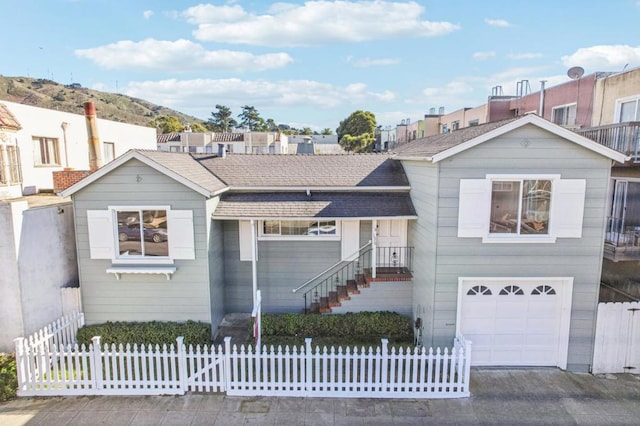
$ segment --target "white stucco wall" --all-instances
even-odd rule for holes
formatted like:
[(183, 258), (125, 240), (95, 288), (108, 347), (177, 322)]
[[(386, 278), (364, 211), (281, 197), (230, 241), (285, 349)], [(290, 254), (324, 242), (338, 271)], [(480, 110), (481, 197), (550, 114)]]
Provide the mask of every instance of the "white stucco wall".
[[(65, 167), (69, 167), (79, 170), (89, 170), (88, 137), (84, 113), (80, 107), (79, 114), (74, 114), (3, 101), (2, 101), (15, 116), (23, 128), (16, 133), (17, 143), (19, 147), (23, 180), (23, 189), (25, 194), (53, 188), (52, 172), (61, 170)], [(157, 150), (156, 129), (101, 119), (98, 111), (97, 129), (100, 142), (114, 142), (115, 158), (132, 148)], [(33, 137), (58, 138), (60, 166), (34, 166), (34, 146)], [(66, 151), (64, 133), (62, 127), (63, 122), (68, 123), (66, 134)]]

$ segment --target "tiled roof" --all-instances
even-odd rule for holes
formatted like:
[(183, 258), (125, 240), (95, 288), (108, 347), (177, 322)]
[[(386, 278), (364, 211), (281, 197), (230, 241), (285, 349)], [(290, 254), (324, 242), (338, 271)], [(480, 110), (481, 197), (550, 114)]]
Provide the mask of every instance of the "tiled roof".
[(395, 161), (387, 154), (323, 155), (262, 155), (228, 154), (225, 158), (208, 155), (197, 155), (193, 155), (201, 164), (229, 186), (250, 188), (271, 187), (363, 187), (386, 186), (410, 186), (400, 161)]
[(416, 213), (408, 193), (363, 192), (359, 193), (329, 192), (317, 192), (311, 191), (311, 197), (307, 197), (306, 192), (269, 193), (227, 193), (223, 195), (214, 213), (214, 217), (221, 218), (236, 218), (240, 217), (260, 219), (271, 218), (309, 218), (313, 217), (346, 218), (415, 216)]
[(431, 136), (415, 140), (403, 145), (398, 146), (395, 150), (396, 154), (403, 157), (419, 156), (420, 157), (429, 157), (437, 154), (480, 136), (486, 133), (518, 119), (519, 117), (464, 128), (447, 133), (445, 133)]
[(19, 130), (23, 128), (17, 119), (11, 112), (6, 105), (0, 103), (0, 128), (8, 129), (13, 130)]
[(174, 132), (173, 133), (169, 133), (157, 135), (157, 143), (164, 143), (174, 141), (178, 141), (178, 143), (181, 139), (180, 137), (180, 133)]
[(137, 152), (158, 164), (178, 174), (197, 185), (210, 191), (215, 192), (226, 188), (226, 185), (218, 179), (209, 171), (203, 167), (188, 153), (173, 153), (160, 151), (142, 150), (137, 150)]

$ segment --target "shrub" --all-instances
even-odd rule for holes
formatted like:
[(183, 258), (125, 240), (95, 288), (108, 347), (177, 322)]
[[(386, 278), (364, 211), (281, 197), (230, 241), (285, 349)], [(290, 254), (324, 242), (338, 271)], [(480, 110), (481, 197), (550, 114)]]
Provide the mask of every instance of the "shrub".
[(78, 330), (77, 336), (78, 344), (90, 345), (92, 336), (101, 336), (101, 343), (114, 344), (160, 344), (175, 344), (177, 336), (183, 336), (185, 345), (206, 345), (211, 344), (211, 324), (193, 321), (179, 322), (167, 322), (153, 321), (151, 322), (109, 322), (102, 324), (85, 326)]
[(335, 338), (353, 342), (378, 342), (382, 338), (387, 338), (391, 342), (411, 342), (413, 338), (413, 332), (411, 318), (392, 312), (360, 312), (341, 315), (299, 314), (262, 314), (262, 337), (276, 336), (282, 338), (300, 337), (323, 338)]
[(15, 355), (11, 354), (0, 354), (0, 403), (15, 398), (17, 389), (17, 379)]

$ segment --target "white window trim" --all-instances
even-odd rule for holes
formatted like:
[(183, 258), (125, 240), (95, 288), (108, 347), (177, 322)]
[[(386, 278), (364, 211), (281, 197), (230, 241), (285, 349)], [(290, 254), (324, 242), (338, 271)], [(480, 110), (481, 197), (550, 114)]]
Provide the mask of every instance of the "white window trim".
[(574, 103), (569, 103), (552, 107), (551, 118), (551, 122), (555, 123), (554, 117), (555, 115), (555, 111), (559, 109), (566, 109), (572, 106), (576, 106), (576, 116), (575, 118), (576, 122), (572, 123), (568, 123), (560, 124), (557, 125), (563, 126), (567, 126), (571, 127), (576, 125), (577, 119), (577, 102), (572, 102)]
[(318, 236), (310, 235), (276, 235), (264, 234), (264, 221), (262, 220), (258, 222), (258, 240), (263, 241), (267, 240), (268, 241), (341, 241), (341, 221), (333, 219), (313, 218), (307, 219), (276, 219), (281, 221), (302, 220), (315, 221), (319, 222), (324, 221), (336, 221), (336, 233), (332, 235), (316, 235)]
[(614, 112), (613, 123), (621, 123), (620, 118), (621, 108), (622, 104), (628, 102), (636, 100), (636, 115), (637, 113), (637, 109), (640, 108), (640, 94), (635, 94), (637, 95), (633, 95), (621, 98), (616, 99), (615, 104), (615, 108)]
[[(486, 234), (483, 238), (483, 243), (555, 243), (556, 239), (552, 231), (553, 223), (550, 223), (551, 228), (548, 234), (540, 235), (504, 234), (490, 233), (488, 229)], [(486, 177), (490, 184), (495, 181), (511, 181), (534, 180), (551, 180), (551, 199), (549, 209), (550, 216), (553, 209), (553, 197), (555, 186), (555, 182), (560, 179), (560, 174), (549, 174), (545, 175), (531, 174), (488, 174)]]

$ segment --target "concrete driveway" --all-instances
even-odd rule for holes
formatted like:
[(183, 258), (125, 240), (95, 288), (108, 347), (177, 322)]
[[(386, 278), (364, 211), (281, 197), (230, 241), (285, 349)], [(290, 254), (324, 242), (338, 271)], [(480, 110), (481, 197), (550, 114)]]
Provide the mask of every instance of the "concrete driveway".
[(569, 373), (554, 369), (485, 369), (473, 368), (472, 372), (471, 397), (463, 399), (411, 400), (324, 398), (230, 397), (220, 394), (189, 394), (184, 396), (124, 397), (74, 397), (22, 398), (0, 405), (0, 425), (218, 425), (360, 425), (507, 424), (511, 425), (546, 424), (640, 425), (640, 376), (628, 374), (601, 376)]

